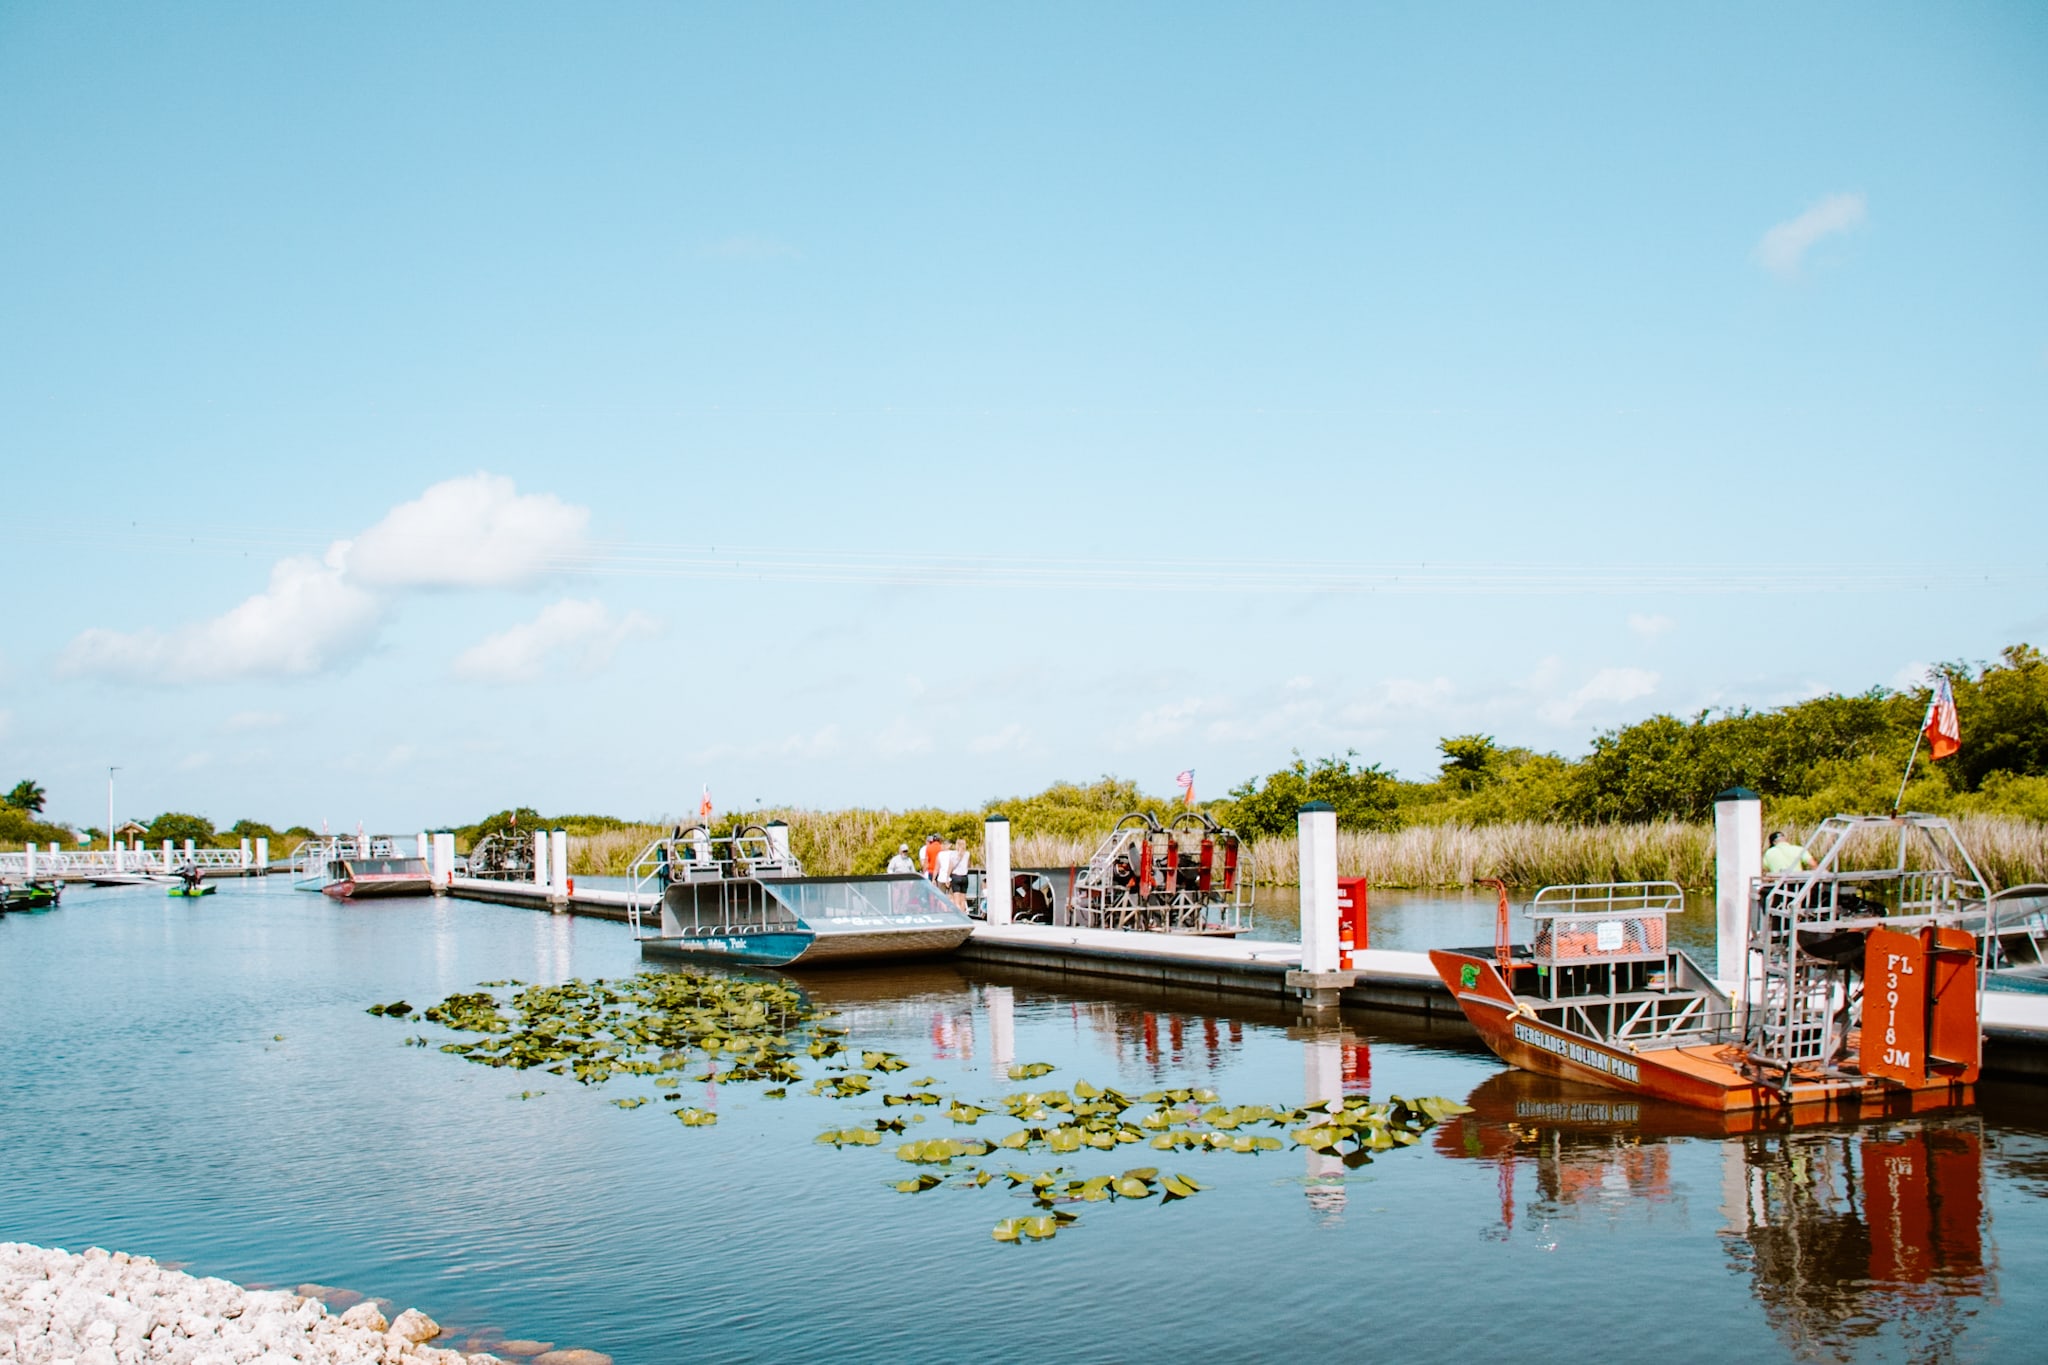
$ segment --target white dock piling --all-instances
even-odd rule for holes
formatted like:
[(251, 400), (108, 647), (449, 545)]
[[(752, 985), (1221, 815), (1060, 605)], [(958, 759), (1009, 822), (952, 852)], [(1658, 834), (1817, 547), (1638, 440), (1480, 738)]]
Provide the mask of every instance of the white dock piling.
[(432, 881), (436, 893), (446, 893), (451, 890), (455, 866), (455, 838), (452, 831), (443, 831), (433, 834), (433, 864)]
[(195, 840), (188, 839), (183, 842), (184, 861), (188, 864), (196, 864)]
[(168, 872), (173, 869), (174, 861), (173, 842), (166, 838), (162, 843), (163, 871)]
[(565, 906), (569, 898), (569, 882), (567, 840), (567, 832), (558, 828), (550, 833), (550, 872), (549, 893), (551, 902), (559, 906)]
[(1340, 968), (1338, 936), (1336, 817), (1334, 807), (1325, 802), (1312, 802), (1299, 809), (1298, 820), (1302, 972), (1316, 974), (1337, 972)]
[(416, 856), (426, 862), (430, 877), (432, 870), (432, 853), (429, 836), (424, 830), (416, 835)]
[[(24, 883), (33, 882), (36, 876), (37, 843), (33, 842), (26, 842), (24, 846), (25, 856), (25, 868)], [(53, 856), (52, 863), (53, 872), (55, 868), (55, 861)]]
[(1740, 990), (1747, 969), (1749, 896), (1752, 883), (1762, 872), (1762, 843), (1761, 800), (1756, 792), (1737, 786), (1716, 794), (1715, 802), (1717, 963), (1716, 978), (1725, 989)]
[(984, 885), (987, 923), (1007, 925), (1012, 922), (1010, 827), (1006, 817), (998, 814), (989, 817), (984, 824), (984, 854), (985, 868)]
[(547, 831), (539, 830), (531, 835), (533, 851), (532, 884), (538, 889), (544, 891), (549, 887), (549, 840)]
[(256, 869), (261, 873), (267, 874), (269, 870), (270, 855), (269, 850), (269, 841), (267, 837), (259, 836), (254, 840), (254, 852)]
[(244, 837), (239, 840), (239, 866), (245, 874), (250, 870), (253, 864), (253, 852), (251, 839)]

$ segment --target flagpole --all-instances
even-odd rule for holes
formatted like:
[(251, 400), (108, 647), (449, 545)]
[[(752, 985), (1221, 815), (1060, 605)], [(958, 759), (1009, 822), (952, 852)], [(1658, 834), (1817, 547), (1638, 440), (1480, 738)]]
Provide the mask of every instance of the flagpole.
[(1916, 731), (1913, 749), (1909, 757), (1899, 791), (1892, 808), (1892, 814), (1897, 815), (1901, 805), (1914, 763), (1917, 758), (1917, 752), (1922, 736), (1922, 731)]

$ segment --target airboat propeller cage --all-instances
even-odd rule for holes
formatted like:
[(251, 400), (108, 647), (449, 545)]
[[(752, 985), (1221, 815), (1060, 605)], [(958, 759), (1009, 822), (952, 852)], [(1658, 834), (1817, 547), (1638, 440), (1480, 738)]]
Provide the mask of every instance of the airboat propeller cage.
[[(1249, 885), (1240, 836), (1203, 812), (1187, 811), (1165, 824), (1147, 812), (1124, 815), (1075, 878), (1069, 905), (1069, 921), (1077, 926), (1114, 929), (1141, 929), (1194, 934), (1234, 934), (1248, 927)], [(1224, 858), (1220, 887), (1214, 873), (1218, 846)]]

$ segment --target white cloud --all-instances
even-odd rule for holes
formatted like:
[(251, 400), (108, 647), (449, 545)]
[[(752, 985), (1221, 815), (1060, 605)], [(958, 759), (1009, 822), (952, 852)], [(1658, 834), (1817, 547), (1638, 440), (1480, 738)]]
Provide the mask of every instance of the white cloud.
[(1762, 236), (1755, 253), (1765, 268), (1781, 278), (1794, 278), (1799, 274), (1806, 252), (1825, 238), (1852, 230), (1862, 224), (1866, 217), (1866, 198), (1861, 192), (1832, 194), (1822, 199), (1795, 217), (1772, 227)]
[(582, 548), (590, 511), (548, 494), (519, 494), (511, 478), (480, 473), (435, 484), (415, 500), (396, 507), (344, 549), (349, 577), (367, 586), (391, 588), (480, 588), (525, 586), (541, 579)]
[(274, 711), (244, 710), (231, 715), (222, 722), (221, 729), (230, 733), (272, 728), (282, 725), (288, 720), (284, 713)]
[(969, 747), (972, 752), (979, 754), (996, 753), (1007, 749), (1023, 750), (1029, 742), (1029, 733), (1020, 723), (1010, 722), (994, 733), (978, 736), (970, 742)]
[(217, 618), (165, 631), (149, 628), (129, 633), (91, 627), (77, 636), (58, 658), (59, 676), (96, 676), (132, 682), (173, 684), (256, 677), (303, 677), (354, 659), (371, 646), (384, 611), (380, 599), (347, 580), (340, 563), (339, 544), (322, 561), (306, 557), (287, 558), (273, 567), (268, 587)]
[[(88, 676), (159, 685), (312, 675), (348, 664), (371, 648), (390, 604), (393, 589), (513, 587), (533, 583), (581, 549), (589, 512), (550, 495), (520, 495), (510, 479), (481, 473), (436, 484), (413, 501), (399, 505), (356, 540), (336, 540), (320, 559), (292, 556), (273, 565), (268, 587), (217, 618), (164, 630), (153, 627), (131, 632), (89, 627), (73, 639), (56, 662), (59, 676)], [(625, 635), (652, 625), (636, 613), (617, 625)], [(231, 730), (254, 726), (262, 713), (243, 713), (224, 727)], [(593, 638), (585, 645), (605, 658), (618, 642)]]
[(1584, 684), (1566, 697), (1546, 704), (1539, 708), (1539, 715), (1554, 724), (1568, 724), (1589, 708), (1632, 701), (1654, 693), (1660, 681), (1659, 674), (1634, 667), (1610, 667), (1600, 669)]
[(1933, 670), (1929, 663), (1919, 660), (1915, 660), (1908, 663), (1895, 672), (1890, 681), (1890, 687), (1897, 691), (1912, 691), (1929, 685)]
[(616, 619), (604, 604), (594, 599), (563, 599), (543, 609), (532, 621), (523, 622), (475, 643), (455, 659), (452, 670), (458, 677), (475, 682), (500, 684), (532, 681), (542, 675), (552, 657), (570, 655), (585, 672), (603, 669), (626, 639), (652, 633), (656, 624), (645, 614), (633, 610)]
[(1439, 676), (1428, 680), (1396, 678), (1377, 684), (1340, 711), (1340, 720), (1355, 724), (1376, 722), (1394, 715), (1425, 715), (1443, 712), (1454, 700), (1456, 689), (1448, 677)]
[(877, 754), (886, 758), (901, 758), (927, 753), (932, 749), (933, 743), (928, 727), (914, 723), (907, 718), (899, 716), (886, 728), (873, 738), (872, 747)]
[(1671, 617), (1661, 614), (1632, 613), (1627, 618), (1626, 624), (1631, 631), (1644, 638), (1653, 640), (1673, 629), (1676, 623)]
[(1164, 704), (1141, 713), (1126, 737), (1129, 743), (1145, 744), (1175, 737), (1187, 731), (1195, 718), (1203, 710), (1203, 702), (1197, 698), (1189, 698)]
[(186, 756), (177, 764), (179, 771), (194, 771), (205, 768), (211, 764), (212, 756), (209, 751), (197, 751)]

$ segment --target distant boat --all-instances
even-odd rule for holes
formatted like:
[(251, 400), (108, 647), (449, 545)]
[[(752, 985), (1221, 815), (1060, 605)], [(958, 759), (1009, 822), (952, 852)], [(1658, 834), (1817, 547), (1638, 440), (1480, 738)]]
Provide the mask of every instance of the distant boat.
[(0, 883), (0, 913), (40, 910), (57, 906), (61, 897), (61, 885), (54, 882), (33, 882), (24, 884)]
[(327, 896), (343, 900), (432, 894), (431, 874), (423, 857), (339, 857), (331, 862), (325, 884), (320, 888)]
[(814, 965), (938, 955), (956, 950), (973, 932), (973, 922), (929, 880), (917, 875), (809, 877), (788, 850), (785, 827), (749, 827), (728, 838), (714, 838), (700, 825), (654, 842), (635, 864), (635, 893), (628, 914), (644, 955), (719, 959), (763, 966)]

